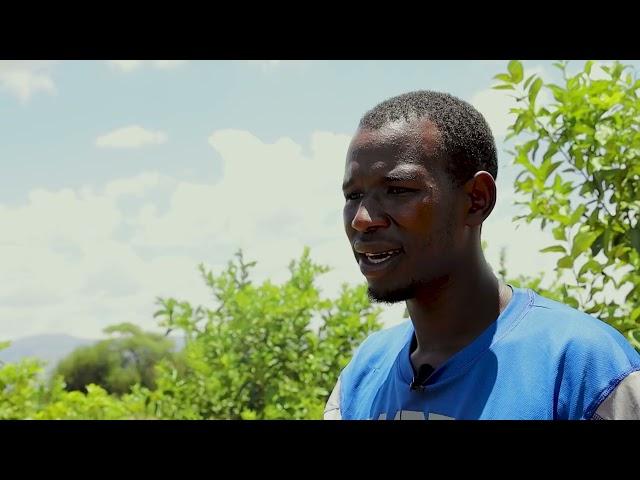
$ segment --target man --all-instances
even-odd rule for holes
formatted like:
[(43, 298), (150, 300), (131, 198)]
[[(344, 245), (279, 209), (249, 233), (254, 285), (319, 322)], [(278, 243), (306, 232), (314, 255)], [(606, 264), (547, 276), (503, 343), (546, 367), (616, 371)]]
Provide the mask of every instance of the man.
[(345, 198), (344, 219), (346, 234), (374, 301), (391, 303), (405, 301), (411, 320), (376, 333), (365, 340), (341, 375), (326, 405), (325, 419), (640, 419), (640, 357), (620, 333), (593, 317), (535, 294), (532, 290), (514, 288), (498, 280), (484, 258), (481, 246), (481, 228), (496, 203), (497, 154), (494, 140), (485, 119), (471, 105), (448, 94), (420, 90), (391, 98), (365, 114), (348, 149), (343, 188)]

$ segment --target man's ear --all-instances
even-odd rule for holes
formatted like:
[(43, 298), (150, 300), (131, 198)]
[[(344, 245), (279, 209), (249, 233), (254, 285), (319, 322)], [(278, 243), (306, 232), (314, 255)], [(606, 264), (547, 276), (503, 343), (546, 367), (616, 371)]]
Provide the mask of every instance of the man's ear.
[(479, 171), (469, 180), (465, 184), (463, 188), (467, 201), (467, 207), (465, 224), (468, 226), (480, 226), (488, 217), (495, 206), (497, 193), (495, 181), (492, 175), (485, 171)]

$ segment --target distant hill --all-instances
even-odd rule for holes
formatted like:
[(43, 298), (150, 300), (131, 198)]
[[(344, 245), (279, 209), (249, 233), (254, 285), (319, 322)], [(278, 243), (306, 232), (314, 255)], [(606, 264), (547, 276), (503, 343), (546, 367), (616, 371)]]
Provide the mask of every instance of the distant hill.
[[(102, 339), (90, 339), (80, 338), (64, 334), (44, 334), (21, 338), (13, 341), (9, 347), (0, 351), (0, 361), (9, 363), (18, 361), (28, 357), (35, 357), (48, 363), (45, 368), (47, 373), (51, 372), (55, 367), (57, 363), (77, 348), (95, 343)], [(170, 336), (176, 344), (176, 350), (180, 350), (184, 345), (184, 339), (181, 337)]]
[(70, 353), (75, 349), (79, 347), (91, 344), (99, 340), (79, 338), (63, 334), (45, 334), (26, 337), (13, 341), (9, 347), (0, 351), (0, 361), (7, 362), (15, 362), (23, 359), (27, 357), (36, 357), (46, 362), (46, 370), (49, 371), (54, 368), (59, 361)]

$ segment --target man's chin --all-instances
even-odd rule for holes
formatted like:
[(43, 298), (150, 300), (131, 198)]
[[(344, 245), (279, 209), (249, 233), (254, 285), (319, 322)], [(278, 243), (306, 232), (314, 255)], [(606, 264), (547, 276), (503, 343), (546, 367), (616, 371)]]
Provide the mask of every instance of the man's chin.
[(368, 296), (372, 302), (392, 304), (408, 300), (415, 297), (415, 285), (409, 285), (405, 287), (391, 288), (384, 289), (380, 287), (368, 286)]
[(441, 275), (430, 280), (424, 279), (420, 280), (412, 279), (409, 283), (402, 286), (396, 286), (373, 284), (368, 284), (368, 296), (372, 302), (392, 304), (418, 298), (427, 301), (437, 298), (449, 282), (450, 278), (449, 275)]

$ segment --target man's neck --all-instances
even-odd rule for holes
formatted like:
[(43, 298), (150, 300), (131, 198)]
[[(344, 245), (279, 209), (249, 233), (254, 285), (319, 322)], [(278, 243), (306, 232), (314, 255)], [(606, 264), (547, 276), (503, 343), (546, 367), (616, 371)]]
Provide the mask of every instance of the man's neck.
[(509, 302), (512, 292), (508, 286), (496, 278), (482, 256), (474, 262), (467, 263), (465, 270), (456, 272), (449, 276), (440, 280), (438, 284), (422, 291), (414, 298), (406, 301), (408, 310), (415, 330), (417, 348), (410, 354), (415, 369), (425, 362), (437, 368), (454, 354), (469, 344), (494, 322)]

